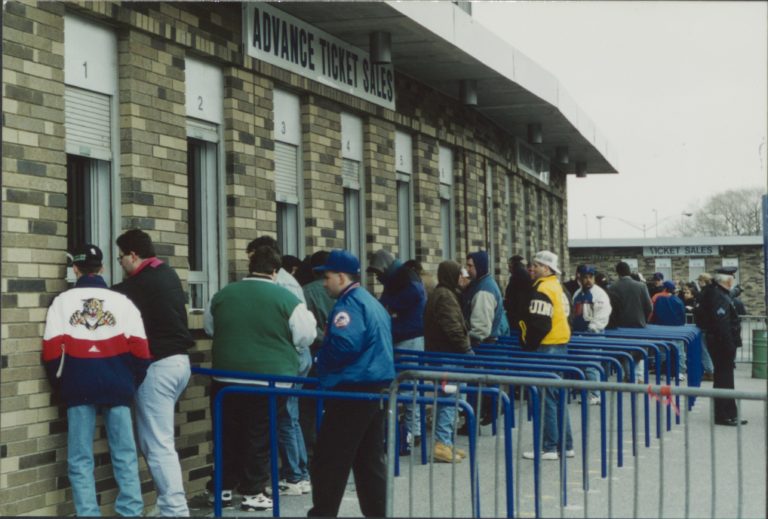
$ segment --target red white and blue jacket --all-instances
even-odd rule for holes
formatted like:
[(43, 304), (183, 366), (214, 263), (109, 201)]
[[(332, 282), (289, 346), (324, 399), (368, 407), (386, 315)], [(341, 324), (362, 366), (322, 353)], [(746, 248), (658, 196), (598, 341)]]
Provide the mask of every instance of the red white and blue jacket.
[(141, 314), (134, 304), (125, 296), (109, 289), (101, 276), (80, 276), (74, 288), (64, 292), (55, 298), (48, 310), (43, 341), (42, 359), (52, 386), (58, 390), (67, 406), (88, 405), (129, 405), (133, 402), (135, 391), (144, 379), (151, 359)]

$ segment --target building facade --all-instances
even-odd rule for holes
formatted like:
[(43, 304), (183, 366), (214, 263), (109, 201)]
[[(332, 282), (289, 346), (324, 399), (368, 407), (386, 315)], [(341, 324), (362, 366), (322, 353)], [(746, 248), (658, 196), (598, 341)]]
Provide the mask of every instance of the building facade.
[(575, 273), (577, 265), (584, 263), (595, 265), (598, 270), (615, 279), (615, 266), (620, 261), (628, 262), (633, 272), (640, 272), (647, 280), (656, 272), (661, 272), (666, 279), (676, 282), (695, 281), (701, 273), (713, 274), (715, 269), (724, 266), (737, 267), (736, 280), (743, 290), (739, 297), (744, 303), (749, 315), (765, 315), (764, 254), (762, 236), (735, 236), (731, 237), (696, 237), (629, 239), (594, 239), (570, 240), (568, 244), (570, 261), (569, 273)]
[[(190, 323), (198, 342), (191, 352), (194, 365), (210, 366), (210, 341), (202, 331), (202, 309), (216, 290), (247, 273), (246, 243), (265, 233), (277, 238), (284, 253), (302, 257), (321, 249), (348, 248), (362, 259), (383, 247), (405, 259), (416, 258), (432, 273), (444, 258), (464, 259), (469, 251), (489, 249), (494, 273), (501, 280), (508, 256), (550, 249), (566, 260), (566, 174), (616, 173), (587, 119), (573, 103), (558, 105), (557, 82), (510, 48), (517, 61), (516, 77), (482, 48), (488, 44), (505, 45), (471, 22), (468, 5), (360, 3), (345, 4), (343, 18), (327, 3), (138, 3), (9, 1), (3, 7), (2, 332), (0, 415), (0, 515), (66, 515), (74, 512), (66, 470), (66, 411), (51, 392), (40, 362), (41, 340), (48, 303), (74, 281), (66, 253), (82, 241), (97, 243), (105, 252), (105, 276), (110, 284), (122, 279), (113, 240), (125, 230), (138, 227), (152, 235), (159, 256), (177, 270), (188, 294)], [(194, 376), (176, 410), (177, 446), (189, 495), (203, 489), (213, 460), (206, 379)], [(117, 492), (109, 463), (105, 431), (100, 428), (95, 449), (99, 501), (109, 512)], [(369, 36), (378, 29), (391, 33), (392, 64), (370, 59)], [(155, 500), (150, 474), (142, 460), (141, 475), (147, 506)]]

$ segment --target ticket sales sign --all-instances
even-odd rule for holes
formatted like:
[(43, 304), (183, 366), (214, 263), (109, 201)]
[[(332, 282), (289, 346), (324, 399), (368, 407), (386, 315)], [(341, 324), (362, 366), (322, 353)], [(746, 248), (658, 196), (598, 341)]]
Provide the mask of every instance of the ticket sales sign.
[(643, 255), (647, 257), (693, 256), (715, 256), (719, 255), (719, 246), (712, 246), (707, 245), (703, 246), (659, 246), (643, 247)]
[(248, 55), (258, 59), (343, 91), (389, 109), (395, 110), (394, 73), (392, 64), (376, 65), (371, 62), (369, 53), (351, 45), (268, 4), (260, 2), (243, 2), (243, 32)]

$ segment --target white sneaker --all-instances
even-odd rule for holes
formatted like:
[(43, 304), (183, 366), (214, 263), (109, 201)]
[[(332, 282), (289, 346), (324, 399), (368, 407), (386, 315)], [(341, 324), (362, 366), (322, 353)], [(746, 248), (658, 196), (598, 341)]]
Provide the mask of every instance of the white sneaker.
[(273, 501), (263, 493), (256, 495), (242, 495), (243, 499), (241, 503), (241, 511), (263, 511), (273, 509)]
[(289, 482), (286, 480), (281, 480), (279, 483), (279, 491), (280, 495), (291, 496), (297, 496), (302, 495), (301, 481), (294, 483)]
[(594, 396), (594, 395), (589, 397), (589, 404), (592, 405), (600, 405), (601, 401), (600, 396)]
[[(556, 451), (549, 452), (541, 452), (541, 460), (559, 460), (559, 453)], [(534, 452), (528, 451), (523, 453), (522, 457), (525, 459), (534, 459)], [(575, 458), (575, 450), (571, 449), (566, 451), (566, 458)]]
[(682, 382), (686, 381), (686, 375), (684, 374), (679, 374), (679, 381)]
[(311, 493), (312, 489), (311, 483), (310, 480), (303, 480), (298, 483), (299, 487), (300, 486), (302, 495), (303, 494), (307, 494)]

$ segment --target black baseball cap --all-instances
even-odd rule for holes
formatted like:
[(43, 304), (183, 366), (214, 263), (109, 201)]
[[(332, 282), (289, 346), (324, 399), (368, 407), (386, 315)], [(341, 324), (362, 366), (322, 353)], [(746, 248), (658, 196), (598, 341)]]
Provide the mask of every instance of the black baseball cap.
[(73, 264), (80, 266), (91, 267), (98, 267), (102, 266), (103, 254), (101, 250), (96, 245), (90, 244), (85, 244), (76, 248), (72, 254)]

